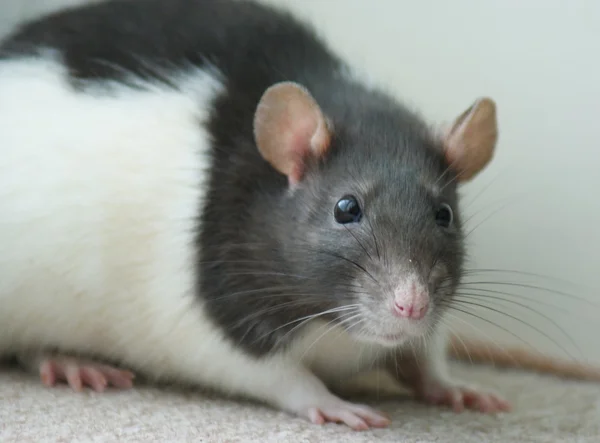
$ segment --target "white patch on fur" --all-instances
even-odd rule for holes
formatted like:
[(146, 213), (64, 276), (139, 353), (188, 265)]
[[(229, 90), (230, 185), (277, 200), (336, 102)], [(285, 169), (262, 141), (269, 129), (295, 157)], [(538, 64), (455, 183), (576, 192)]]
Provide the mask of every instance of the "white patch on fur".
[(192, 308), (194, 230), (206, 178), (208, 139), (201, 125), (209, 110), (205, 104), (222, 88), (212, 76), (199, 70), (187, 78), (181, 93), (156, 85), (146, 92), (123, 87), (105, 94), (97, 87), (92, 94), (72, 91), (63, 66), (52, 57), (4, 61), (0, 65), (0, 216), (2, 220), (0, 240), (5, 252), (0, 257), (1, 351), (58, 345), (65, 350), (86, 351), (125, 358), (156, 373), (169, 372), (169, 355), (160, 356), (162, 342), (179, 343), (188, 314), (197, 310)]
[[(194, 240), (207, 177), (209, 137), (202, 123), (209, 114), (208, 104), (223, 87), (213, 72), (194, 70), (179, 77), (180, 92), (155, 84), (138, 91), (116, 83), (98, 84), (85, 93), (72, 90), (64, 66), (53, 56), (48, 55), (0, 62), (0, 245), (0, 355), (57, 347), (63, 352), (82, 352), (117, 359), (133, 370), (143, 369), (150, 377), (189, 381), (271, 402), (287, 410), (303, 414), (307, 408), (336, 400), (299, 361), (301, 349), (317, 337), (315, 329), (289, 354), (254, 360), (225, 340), (192, 292), (195, 285)], [(343, 336), (337, 341), (331, 333), (301, 358), (323, 373), (340, 375), (340, 366), (357, 365), (361, 359), (370, 366), (373, 356), (358, 348), (349, 337)]]
[(389, 350), (377, 344), (358, 341), (345, 331), (342, 327), (323, 321), (316, 321), (307, 327), (305, 332), (294, 344), (290, 352), (293, 359), (302, 361), (324, 380), (331, 383), (337, 383), (342, 378), (353, 376), (367, 368), (371, 369), (376, 361), (380, 360)]

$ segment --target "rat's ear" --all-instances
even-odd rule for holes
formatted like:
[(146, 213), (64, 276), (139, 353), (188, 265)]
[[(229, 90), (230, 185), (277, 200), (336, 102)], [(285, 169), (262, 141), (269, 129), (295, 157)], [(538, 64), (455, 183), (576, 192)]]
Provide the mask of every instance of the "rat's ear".
[(443, 137), (443, 142), (446, 159), (458, 175), (458, 180), (464, 182), (470, 180), (486, 166), (493, 156), (498, 136), (496, 109), (495, 102), (489, 98), (481, 98), (459, 116)]
[(330, 133), (327, 121), (316, 101), (306, 89), (300, 85), (292, 82), (282, 82), (269, 87), (262, 96), (257, 107), (254, 118), (254, 135), (257, 146), (262, 156), (277, 170), (287, 176), (291, 185), (298, 183), (304, 175), (306, 162), (310, 157), (317, 158), (325, 154), (330, 145)]

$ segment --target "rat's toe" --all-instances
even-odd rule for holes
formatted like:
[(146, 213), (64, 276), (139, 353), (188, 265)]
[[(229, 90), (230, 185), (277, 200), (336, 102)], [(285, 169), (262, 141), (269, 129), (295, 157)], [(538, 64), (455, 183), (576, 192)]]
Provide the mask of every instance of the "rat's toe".
[(129, 371), (119, 369), (92, 361), (81, 360), (76, 358), (56, 356), (54, 357), (39, 357), (39, 371), (40, 377), (44, 385), (49, 387), (54, 386), (60, 381), (65, 382), (74, 390), (78, 392), (85, 387), (89, 387), (98, 392), (103, 392), (109, 385), (118, 389), (130, 389), (133, 385), (134, 374)]

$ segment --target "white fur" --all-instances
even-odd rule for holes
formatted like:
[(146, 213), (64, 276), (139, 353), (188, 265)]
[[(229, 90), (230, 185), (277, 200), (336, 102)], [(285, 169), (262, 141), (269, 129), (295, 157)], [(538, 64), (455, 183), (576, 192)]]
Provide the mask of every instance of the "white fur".
[(0, 354), (41, 350), (57, 346), (64, 352), (88, 352), (118, 359), (135, 368), (143, 368), (149, 376), (190, 381), (265, 400), (294, 412), (304, 412), (310, 405), (340, 405), (308, 367), (327, 379), (357, 371), (364, 365), (371, 366), (379, 350), (355, 342), (340, 330), (323, 335), (328, 326), (318, 324), (287, 354), (260, 360), (252, 359), (225, 340), (194, 295), (194, 231), (206, 187), (208, 136), (201, 123), (210, 112), (206, 105), (223, 88), (214, 72), (193, 70), (180, 77), (180, 93), (154, 84), (140, 91), (116, 84), (92, 87), (88, 93), (75, 92), (68, 83), (64, 67), (50, 53), (39, 57), (0, 62), (0, 281)]
[[(202, 106), (221, 87), (211, 75), (199, 72), (188, 81), (185, 94), (154, 87), (149, 93), (123, 88), (104, 94), (98, 88), (94, 95), (72, 92), (61, 65), (49, 57), (0, 63), (0, 181), (0, 216), (2, 220), (0, 239), (4, 252), (0, 257), (1, 349), (57, 344), (68, 348), (130, 355), (138, 362), (144, 362), (170, 331), (177, 336), (177, 323), (185, 323), (191, 300), (193, 227), (201, 201), (207, 165), (204, 157), (207, 141), (198, 124), (209, 110)], [(144, 341), (148, 346), (131, 346)]]

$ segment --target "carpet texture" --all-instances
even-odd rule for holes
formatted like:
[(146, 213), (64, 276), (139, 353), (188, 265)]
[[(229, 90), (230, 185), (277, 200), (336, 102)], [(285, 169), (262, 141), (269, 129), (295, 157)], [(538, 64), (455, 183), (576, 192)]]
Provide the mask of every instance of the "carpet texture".
[(496, 417), (470, 413), (456, 414), (447, 410), (419, 405), (405, 398), (369, 400), (391, 415), (393, 422), (391, 428), (358, 433), (337, 425), (317, 426), (279, 412), (253, 404), (228, 400), (196, 392), (141, 386), (126, 392), (108, 391), (102, 395), (89, 392), (77, 394), (64, 387), (45, 389), (33, 376), (8, 368), (0, 369), (0, 442), (261, 442), (332, 442), (405, 442), (409, 443), (442, 442), (468, 443), (473, 442), (600, 442), (600, 384), (559, 380), (528, 373), (499, 371), (492, 368), (455, 365), (452, 368), (455, 376), (499, 390), (515, 405), (514, 412)]

